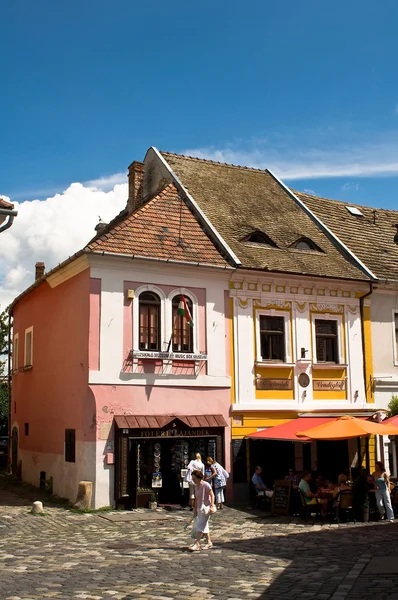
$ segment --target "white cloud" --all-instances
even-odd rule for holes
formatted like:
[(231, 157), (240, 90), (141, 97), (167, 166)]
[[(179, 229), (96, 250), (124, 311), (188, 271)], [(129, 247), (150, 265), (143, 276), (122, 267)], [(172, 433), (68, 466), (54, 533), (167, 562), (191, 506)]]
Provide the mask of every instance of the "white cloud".
[(42, 201), (38, 200), (15, 203), (15, 207), (18, 213), (11, 228), (0, 234), (0, 309), (4, 308), (22, 291), (34, 281), (35, 263), (39, 261), (45, 262), (46, 270), (49, 270), (82, 248), (95, 234), (94, 228), (100, 217), (107, 223), (125, 207), (128, 192), (126, 183), (116, 185), (109, 191), (100, 191), (98, 181), (96, 187), (73, 183), (64, 191)]
[(381, 136), (373, 133), (358, 133), (330, 128), (323, 130), (294, 133), (287, 135), (275, 134), (264, 140), (250, 140), (227, 143), (220, 147), (211, 146), (187, 149), (184, 154), (212, 160), (263, 169), (268, 168), (284, 181), (324, 178), (398, 176), (398, 136), (396, 131)]
[(343, 185), (341, 188), (342, 191), (357, 191), (361, 188), (360, 187), (358, 183), (347, 182), (343, 184)]
[(315, 195), (316, 194), (315, 190), (308, 188), (304, 188), (304, 192), (311, 195)]
[(124, 184), (127, 179), (127, 173), (117, 173), (112, 175), (107, 176), (85, 182), (87, 186), (100, 189), (104, 191), (108, 191), (112, 189), (115, 185)]

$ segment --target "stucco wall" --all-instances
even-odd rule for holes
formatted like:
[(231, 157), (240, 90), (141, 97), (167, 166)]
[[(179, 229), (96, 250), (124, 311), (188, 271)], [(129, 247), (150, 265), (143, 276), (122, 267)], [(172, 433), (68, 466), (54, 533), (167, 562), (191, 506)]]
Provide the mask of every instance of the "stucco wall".
[(395, 354), (394, 350), (395, 346), (395, 333), (394, 312), (398, 310), (398, 293), (392, 290), (386, 290), (382, 291), (375, 290), (371, 297), (371, 322), (372, 338), (373, 374), (375, 381), (375, 403), (378, 408), (386, 408), (391, 398), (392, 394), (398, 394), (398, 358)]
[[(93, 480), (94, 463), (86, 458), (84, 449), (95, 442), (95, 429), (92, 423), (92, 412), (87, 405), (89, 310), (89, 268), (52, 289), (46, 281), (18, 302), (14, 310), (14, 333), (19, 333), (19, 366), (23, 365), (24, 355), (24, 329), (33, 326), (33, 366), (30, 371), (19, 372), (13, 376), (12, 398), (12, 422), (17, 422), (19, 427), (19, 454), (22, 461), (22, 477), (39, 486), (39, 471), (46, 471), (46, 478), (53, 477), (55, 490), (61, 495), (75, 498), (78, 481), (82, 478)], [(65, 463), (64, 454), (65, 429), (75, 429), (77, 450), (76, 455), (78, 461), (80, 456), (84, 457), (79, 467), (71, 463)], [(25, 423), (29, 423), (29, 436), (25, 435)]]

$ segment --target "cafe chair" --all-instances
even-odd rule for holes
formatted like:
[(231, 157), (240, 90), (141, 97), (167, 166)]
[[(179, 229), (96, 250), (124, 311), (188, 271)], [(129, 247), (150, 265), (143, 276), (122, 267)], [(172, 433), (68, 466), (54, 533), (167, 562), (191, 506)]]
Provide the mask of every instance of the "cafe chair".
[(254, 484), (251, 484), (252, 500), (252, 505), (253, 509), (261, 509), (265, 510), (268, 503), (268, 507), (269, 507), (271, 503), (271, 499), (267, 497), (264, 491), (258, 491)]
[(301, 504), (301, 508), (300, 515), (301, 519), (307, 522), (309, 515), (310, 517), (312, 513), (315, 513), (321, 515), (321, 519), (322, 519), (321, 510), (321, 506), (318, 502), (315, 504), (311, 504), (307, 503), (303, 494), (300, 489), (298, 490), (300, 498)]
[(342, 514), (348, 515), (352, 521), (356, 522), (355, 516), (355, 512), (353, 506), (353, 492), (344, 490), (339, 492), (337, 499), (336, 515), (338, 524), (340, 524)]

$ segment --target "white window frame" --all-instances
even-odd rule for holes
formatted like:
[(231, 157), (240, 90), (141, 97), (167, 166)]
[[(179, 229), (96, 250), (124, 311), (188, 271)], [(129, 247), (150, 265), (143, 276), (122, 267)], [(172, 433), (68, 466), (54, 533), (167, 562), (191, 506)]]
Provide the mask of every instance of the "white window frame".
[[(281, 311), (273, 309), (268, 309), (264, 310), (256, 310), (255, 326), (256, 332), (256, 363), (281, 365), (282, 364), (291, 364), (292, 362), (291, 326), (291, 317), (289, 311)], [(267, 360), (262, 358), (261, 351), (260, 316), (278, 317), (282, 317), (284, 320), (285, 354), (285, 360), (281, 362), (278, 360)]]
[[(344, 360), (343, 345), (343, 318), (341, 315), (331, 314), (323, 313), (325, 314), (316, 314), (311, 315), (312, 343), (312, 360), (314, 364), (325, 365), (325, 369), (330, 365), (339, 365), (344, 366), (345, 362)], [(337, 322), (337, 348), (339, 363), (329, 362), (325, 362), (321, 361), (319, 363), (317, 359), (316, 338), (316, 334), (315, 321), (318, 320), (332, 320)]]
[(12, 370), (13, 374), (17, 374), (19, 369), (19, 333), (15, 333), (13, 342), (12, 361)]
[[(175, 296), (180, 296), (182, 295), (190, 299), (192, 303), (193, 334), (193, 354), (199, 354), (198, 317), (198, 300), (194, 293), (185, 288), (176, 288), (169, 293), (166, 302), (166, 320), (167, 326), (166, 335), (166, 339), (170, 340), (172, 335), (173, 327), (172, 301)], [(205, 341), (199, 340), (203, 343)], [(202, 348), (203, 352), (204, 348)]]
[(394, 309), (392, 311), (392, 326), (393, 348), (393, 355), (394, 365), (398, 367), (398, 360), (397, 345), (398, 341), (396, 331), (395, 319), (398, 318), (398, 311)]
[[(24, 343), (24, 367), (34, 366), (33, 365), (33, 342), (34, 338), (33, 331), (33, 326), (30, 327), (26, 329), (25, 328)], [(26, 345), (27, 336), (30, 332), (31, 336), (31, 342), (30, 353), (31, 359), (29, 364), (27, 364), (26, 360), (27, 354), (26, 349), (27, 351), (27, 343)]]
[(141, 294), (145, 292), (152, 292), (158, 295), (161, 303), (160, 310), (160, 315), (161, 321), (160, 326), (161, 346), (159, 350), (160, 352), (165, 351), (164, 345), (167, 347), (168, 340), (167, 335), (166, 320), (167, 322), (166, 309), (166, 297), (164, 292), (156, 286), (151, 284), (146, 284), (141, 286), (135, 290), (135, 296), (133, 302), (133, 351), (139, 351), (139, 299)]

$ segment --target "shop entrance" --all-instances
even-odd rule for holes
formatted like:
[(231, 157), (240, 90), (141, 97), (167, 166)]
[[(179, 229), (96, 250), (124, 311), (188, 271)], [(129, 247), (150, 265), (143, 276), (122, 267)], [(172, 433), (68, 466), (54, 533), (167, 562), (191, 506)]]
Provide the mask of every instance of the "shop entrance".
[(189, 463), (196, 453), (200, 453), (204, 461), (207, 456), (216, 457), (216, 436), (208, 438), (180, 438), (168, 439), (162, 438), (145, 440), (130, 438), (129, 443), (128, 477), (129, 483), (129, 495), (132, 499), (138, 490), (152, 490), (152, 495), (156, 495), (158, 504), (175, 505), (189, 505), (188, 486), (184, 482), (184, 476)]
[(200, 453), (204, 460), (208, 455), (223, 463), (224, 431), (227, 424), (222, 415), (190, 416), (135, 416), (123, 415), (115, 417), (115, 502), (117, 507), (122, 508), (148, 507), (149, 502), (156, 501), (160, 504), (181, 505), (188, 505), (188, 483), (183, 481), (187, 466), (196, 453)]
[(336, 482), (340, 473), (347, 472), (349, 468), (348, 440), (339, 440), (337, 441), (317, 441), (317, 454), (318, 472), (323, 475), (324, 478)]

